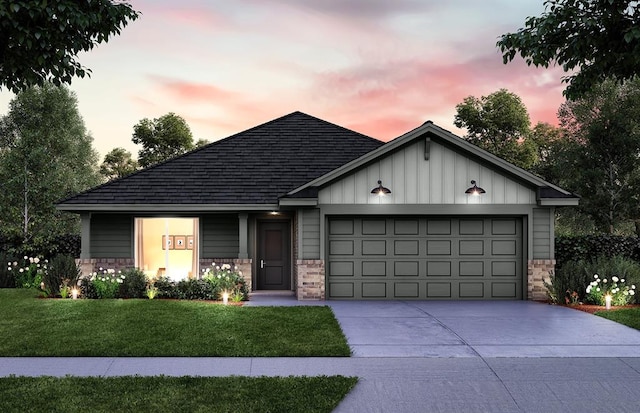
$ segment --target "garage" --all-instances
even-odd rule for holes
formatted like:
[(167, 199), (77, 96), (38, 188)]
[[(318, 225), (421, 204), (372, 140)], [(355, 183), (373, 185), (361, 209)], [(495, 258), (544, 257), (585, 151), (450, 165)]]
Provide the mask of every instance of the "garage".
[(521, 217), (506, 216), (494, 217), (463, 216), (459, 217), (415, 216), (379, 217), (332, 216), (327, 219), (327, 294), (329, 299), (432, 299), (447, 300), (470, 299), (476, 300), (523, 299), (523, 221)]

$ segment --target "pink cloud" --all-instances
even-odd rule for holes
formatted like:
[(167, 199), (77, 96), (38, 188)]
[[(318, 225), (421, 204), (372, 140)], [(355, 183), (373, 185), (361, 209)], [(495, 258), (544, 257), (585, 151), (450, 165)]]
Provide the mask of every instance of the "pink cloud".
[(159, 86), (161, 90), (172, 98), (182, 100), (180, 101), (191, 103), (205, 102), (212, 103), (233, 99), (239, 94), (226, 90), (222, 89), (212, 85), (162, 77), (154, 76), (149, 76), (155, 85)]

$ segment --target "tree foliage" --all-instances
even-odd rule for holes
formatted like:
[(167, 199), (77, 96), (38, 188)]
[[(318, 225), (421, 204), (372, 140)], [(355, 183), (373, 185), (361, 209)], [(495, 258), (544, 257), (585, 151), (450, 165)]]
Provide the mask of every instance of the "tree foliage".
[(456, 113), (454, 123), (457, 127), (468, 129), (465, 139), (479, 147), (522, 168), (529, 169), (535, 164), (537, 160), (535, 143), (529, 138), (530, 132), (530, 122), (528, 112), (526, 108), (519, 97), (505, 89), (501, 89), (491, 94), (477, 98), (469, 95), (462, 103), (456, 105)]
[(132, 154), (123, 148), (117, 147), (106, 154), (104, 160), (99, 169), (100, 174), (108, 181), (121, 178), (135, 172), (138, 168), (138, 162), (132, 158)]
[(145, 168), (158, 163), (182, 154), (190, 150), (194, 149), (193, 137), (189, 127), (183, 118), (172, 112), (152, 120), (145, 118), (135, 125), (132, 140), (136, 144), (143, 145), (138, 154), (138, 161), (141, 167)]
[(560, 64), (565, 72), (576, 72), (562, 79), (568, 85), (564, 93), (570, 100), (582, 96), (595, 84), (603, 82), (607, 77), (620, 81), (632, 79), (640, 69), (640, 9), (636, 0), (545, 0), (545, 13), (538, 17), (528, 17), (525, 22), (525, 26), (516, 32), (502, 35), (497, 44), (503, 54), (503, 60), (505, 64), (513, 60), (518, 53), (528, 65), (547, 67), (553, 63)]
[(82, 51), (88, 51), (98, 44), (108, 41), (111, 35), (119, 34), (128, 22), (138, 18), (139, 14), (127, 3), (104, 0), (58, 0), (54, 1), (40, 0), (14, 0), (0, 2), (0, 89), (3, 85), (16, 93), (34, 85), (41, 85), (49, 81), (56, 85), (70, 84), (73, 77), (83, 77), (90, 74), (90, 69), (83, 67), (77, 60), (77, 54)]
[(606, 81), (586, 93), (582, 98), (564, 103), (558, 113), (561, 126), (566, 132), (567, 138), (555, 157), (555, 174), (560, 185), (582, 196), (580, 210), (588, 215), (602, 232), (614, 233), (616, 228), (626, 221), (640, 218), (639, 200), (640, 176), (640, 167), (638, 160), (640, 153), (640, 79), (626, 82), (621, 85), (612, 80)]
[(9, 237), (19, 237), (26, 243), (43, 242), (57, 235), (71, 233), (78, 230), (78, 217), (56, 211), (55, 202), (99, 183), (96, 167), (97, 156), (92, 147), (92, 140), (78, 111), (76, 96), (66, 88), (46, 84), (41, 87), (34, 87), (19, 93), (10, 103), (8, 114), (0, 119), (0, 182), (2, 186), (0, 193), (0, 234)]

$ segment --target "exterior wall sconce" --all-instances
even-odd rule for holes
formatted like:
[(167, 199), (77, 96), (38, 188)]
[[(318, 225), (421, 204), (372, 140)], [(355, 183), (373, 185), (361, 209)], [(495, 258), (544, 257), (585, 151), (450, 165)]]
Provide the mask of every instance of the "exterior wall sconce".
[(391, 190), (383, 186), (382, 185), (382, 181), (378, 179), (378, 186), (373, 188), (370, 193), (373, 194), (377, 195), (381, 197), (386, 195), (391, 194)]
[(465, 194), (469, 194), (474, 196), (478, 196), (487, 192), (482, 188), (477, 186), (475, 180), (471, 180), (472, 187), (468, 188), (465, 192)]

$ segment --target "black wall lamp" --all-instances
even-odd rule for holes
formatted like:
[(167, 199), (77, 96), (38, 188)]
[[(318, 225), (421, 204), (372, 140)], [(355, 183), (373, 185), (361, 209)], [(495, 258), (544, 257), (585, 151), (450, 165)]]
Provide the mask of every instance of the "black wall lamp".
[(465, 194), (468, 194), (476, 196), (486, 193), (486, 191), (482, 188), (477, 186), (475, 180), (471, 180), (472, 187), (468, 188), (465, 192)]
[(382, 185), (382, 181), (378, 179), (378, 186), (373, 188), (371, 191), (371, 194), (374, 194), (382, 197), (386, 195), (391, 194), (391, 190), (383, 186)]

